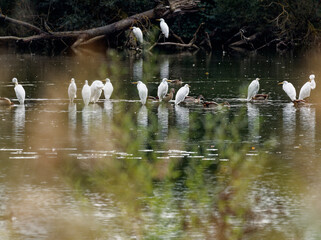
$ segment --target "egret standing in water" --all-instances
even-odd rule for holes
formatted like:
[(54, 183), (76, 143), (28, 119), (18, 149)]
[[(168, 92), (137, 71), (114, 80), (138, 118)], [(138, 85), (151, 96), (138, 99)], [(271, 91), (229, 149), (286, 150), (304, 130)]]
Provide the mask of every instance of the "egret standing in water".
[(285, 81), (279, 83), (277, 84), (283, 85), (282, 87), (285, 93), (288, 95), (292, 102), (296, 101), (296, 90), (293, 85), (292, 83)]
[(88, 82), (89, 81), (85, 80), (85, 84), (82, 89), (82, 97), (84, 102), (86, 106), (89, 104), (91, 95), (91, 89), (89, 85), (88, 86)]
[(184, 101), (185, 97), (189, 94), (189, 87), (191, 87), (187, 84), (184, 85), (184, 86), (179, 89), (176, 95), (175, 100), (175, 105), (177, 105), (183, 101)]
[(166, 95), (168, 91), (168, 82), (169, 82), (171, 81), (166, 78), (163, 78), (159, 86), (158, 87), (157, 95), (159, 99), (159, 101), (163, 101), (162, 100)]
[(111, 83), (109, 78), (106, 78), (106, 82), (104, 86), (104, 93), (105, 99), (108, 99), (106, 100), (110, 99), (111, 96), (113, 91), (113, 87), (112, 83)]
[(77, 88), (75, 83), (75, 79), (73, 78), (71, 78), (71, 82), (68, 88), (68, 95), (71, 103), (72, 102), (73, 102), (76, 97)]
[(258, 92), (260, 87), (259, 80), (261, 79), (257, 78), (251, 82), (248, 88), (248, 90), (247, 101), (251, 101), (255, 96)]
[(14, 89), (16, 94), (16, 96), (18, 100), (21, 103), (19, 104), (24, 104), (25, 98), (25, 91), (22, 85), (20, 84), (18, 84), (18, 82), (17, 78), (13, 78), (12, 81), (15, 85)]
[(168, 38), (169, 34), (169, 28), (167, 24), (163, 18), (161, 18), (156, 21), (160, 21), (160, 26), (162, 33), (165, 37), (166, 38)]
[(91, 99), (90, 101), (94, 103), (96, 103), (99, 99), (101, 95), (102, 91), (104, 87), (104, 85), (101, 80), (96, 80), (91, 84), (90, 89), (91, 87)]
[(314, 89), (315, 89), (316, 85), (315, 80), (314, 81), (315, 75), (313, 74), (309, 76), (309, 81), (304, 84), (301, 89), (299, 95), (299, 100), (303, 100), (309, 97), (310, 97), (311, 90)]
[(315, 89), (316, 85), (316, 83), (314, 79), (315, 79), (315, 75), (313, 74), (312, 73), (309, 77), (309, 78), (311, 81), (311, 89)]
[(137, 82), (133, 82), (133, 84), (137, 84), (137, 87), (141, 103), (144, 105), (146, 104), (147, 97), (148, 95), (148, 91), (147, 87), (143, 82), (139, 81)]
[(129, 28), (132, 29), (133, 33), (137, 40), (140, 44), (143, 44), (143, 34), (140, 28), (138, 27), (134, 27), (136, 26)]

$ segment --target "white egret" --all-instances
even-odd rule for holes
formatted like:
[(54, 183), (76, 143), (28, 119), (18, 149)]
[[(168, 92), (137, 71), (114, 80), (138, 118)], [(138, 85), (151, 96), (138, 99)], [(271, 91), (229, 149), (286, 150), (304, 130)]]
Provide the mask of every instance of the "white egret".
[(281, 84), (283, 85), (282, 87), (283, 89), (289, 97), (290, 97), (291, 101), (296, 101), (296, 90), (293, 85), (293, 84), (286, 81), (284, 81), (277, 84)]
[(251, 82), (248, 88), (247, 102), (248, 101), (252, 100), (253, 96), (254, 98), (255, 96), (258, 92), (260, 87), (259, 80), (261, 79), (257, 78)]
[(157, 21), (160, 21), (160, 27), (162, 32), (166, 39), (167, 37), (168, 39), (169, 33), (169, 28), (167, 24), (163, 18), (161, 18)]
[(166, 78), (163, 78), (159, 86), (158, 87), (157, 95), (159, 99), (159, 101), (163, 101), (162, 100), (166, 95), (168, 91), (168, 82), (169, 82), (171, 81)]
[(91, 97), (90, 101), (94, 103), (96, 103), (99, 99), (101, 95), (102, 91), (104, 87), (104, 85), (101, 80), (96, 80), (91, 84), (90, 89), (91, 87)]
[(137, 82), (133, 82), (133, 84), (137, 84), (137, 87), (140, 99), (142, 104), (145, 105), (146, 103), (147, 98), (148, 94), (148, 90), (146, 86), (143, 82), (139, 81)]
[(82, 97), (85, 104), (86, 105), (88, 105), (90, 101), (91, 93), (91, 89), (89, 85), (88, 86), (88, 82), (89, 81), (85, 80), (85, 84), (82, 89)]
[(184, 86), (179, 89), (176, 95), (175, 100), (175, 105), (177, 105), (183, 101), (184, 101), (185, 97), (189, 94), (189, 87), (191, 87), (187, 84), (184, 85)]
[(142, 44), (143, 44), (143, 34), (140, 28), (138, 27), (131, 27), (132, 30), (134, 35), (139, 43)]
[(300, 90), (299, 97), (298, 99), (301, 100), (303, 100), (309, 97), (310, 97), (311, 87), (312, 89), (311, 82), (309, 81), (305, 83)]
[(309, 97), (310, 97), (311, 90), (314, 89), (315, 89), (316, 85), (315, 79), (314, 81), (315, 75), (313, 74), (312, 73), (309, 77), (309, 81), (304, 84), (301, 89), (299, 95), (299, 100), (303, 100)]
[(71, 103), (72, 102), (73, 102), (76, 97), (77, 88), (75, 83), (75, 79), (73, 78), (71, 78), (71, 80), (70, 84), (68, 88), (68, 95)]
[(12, 81), (15, 85), (14, 89), (16, 94), (17, 99), (19, 100), (20, 104), (24, 104), (25, 98), (25, 91), (22, 85), (20, 84), (18, 84), (18, 82), (17, 78), (13, 78)]
[(316, 83), (314, 79), (315, 79), (315, 75), (313, 74), (312, 73), (309, 77), (309, 78), (311, 81), (311, 89), (315, 89), (316, 85)]
[(113, 87), (112, 83), (111, 83), (109, 78), (106, 78), (106, 82), (104, 86), (104, 93), (105, 99), (108, 99), (106, 100), (110, 99), (111, 96), (113, 91)]

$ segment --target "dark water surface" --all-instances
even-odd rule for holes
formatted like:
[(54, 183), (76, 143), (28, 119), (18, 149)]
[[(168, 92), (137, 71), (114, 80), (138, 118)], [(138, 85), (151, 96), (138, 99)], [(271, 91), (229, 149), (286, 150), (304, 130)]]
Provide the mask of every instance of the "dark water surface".
[[(98, 54), (82, 52), (64, 56), (49, 57), (26, 54), (22, 55), (4, 53), (0, 55), (0, 95), (14, 100), (15, 106), (0, 108), (0, 239), (319, 239), (321, 223), (320, 185), (321, 167), (321, 131), (319, 127), (321, 121), (319, 76), (321, 76), (320, 52), (309, 51), (286, 54), (243, 55), (188, 53), (139, 56), (127, 53), (110, 52)], [(140, 80), (146, 82), (150, 95), (156, 96), (159, 80), (164, 77), (175, 79), (180, 78), (191, 86), (190, 96), (202, 95), (207, 99), (219, 102), (228, 101), (231, 108), (207, 109), (199, 104), (176, 106), (149, 100), (146, 106), (141, 106), (136, 87), (130, 82)], [(98, 104), (84, 106), (81, 96), (81, 89), (85, 80), (91, 81), (110, 77), (115, 89), (110, 101), (101, 98)], [(292, 82), (298, 91), (312, 73), (316, 75), (317, 88), (312, 91), (308, 104), (295, 108), (277, 83), (286, 80)], [(270, 94), (269, 101), (248, 104), (245, 100), (248, 83), (260, 76), (261, 92)], [(11, 81), (16, 76), (27, 92), (25, 105), (18, 105)], [(71, 76), (75, 78), (78, 89), (77, 99), (74, 104), (69, 103), (67, 91)]]

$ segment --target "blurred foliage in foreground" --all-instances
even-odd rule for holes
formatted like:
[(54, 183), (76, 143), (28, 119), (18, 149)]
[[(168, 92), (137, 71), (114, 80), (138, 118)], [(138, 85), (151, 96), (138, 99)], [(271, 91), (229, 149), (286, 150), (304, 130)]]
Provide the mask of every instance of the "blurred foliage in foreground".
[[(303, 1), (275, 0), (277, 1), (261, 0), (201, 0), (199, 4), (200, 12), (179, 16), (174, 19), (168, 19), (169, 26), (177, 34), (183, 38), (190, 39), (201, 22), (205, 22), (206, 30), (210, 34), (213, 45), (217, 48), (228, 41), (231, 37), (242, 29), (246, 29), (245, 36), (248, 36), (254, 33), (260, 32), (264, 34), (260, 41), (261, 44), (266, 43), (274, 39), (278, 39), (279, 43), (290, 44), (291, 46), (300, 45), (320, 45), (321, 11), (320, 1), (311, 0)], [(152, 1), (140, 0), (136, 1), (102, 0), (86, 0), (82, 1), (70, 0), (60, 1), (62, 0), (18, 0), (12, 1), (4, 0), (0, 0), (0, 7), (3, 13), (12, 17), (30, 22), (42, 27), (46, 24), (54, 31), (87, 29), (108, 24), (138, 13), (151, 9), (157, 5), (157, 1)], [(3, 35), (15, 32), (23, 33), (24, 29), (18, 29), (14, 26), (7, 26), (1, 29), (1, 35)]]
[[(86, 202), (85, 192), (89, 190), (103, 194), (118, 212), (120, 217), (115, 219), (120, 236), (125, 238), (136, 237), (140, 239), (195, 239), (196, 235), (200, 239), (239, 239), (250, 233), (253, 234), (261, 232), (254, 223), (257, 217), (251, 197), (251, 192), (256, 179), (261, 173), (264, 168), (266, 157), (262, 149), (258, 150), (240, 136), (247, 124), (244, 111), (229, 120), (229, 113), (222, 111), (214, 115), (210, 113), (203, 116), (196, 114), (191, 115), (189, 129), (179, 135), (176, 128), (168, 133), (168, 137), (164, 142), (160, 135), (155, 135), (159, 126), (157, 120), (150, 115), (150, 122), (147, 128), (138, 126), (137, 132), (130, 131), (137, 127), (130, 114), (117, 120), (112, 128), (111, 136), (117, 136), (117, 151), (128, 153), (121, 158), (116, 157), (76, 159), (66, 161), (67, 165), (63, 167), (63, 178), (80, 194), (76, 195)], [(115, 232), (106, 230), (98, 234), (105, 237), (112, 237)], [(210, 152), (214, 153), (215, 157), (208, 159), (203, 156)], [(261, 148), (272, 148), (271, 142), (263, 144)], [(192, 156), (202, 156), (191, 158), (183, 155), (188, 152), (193, 152)], [(177, 152), (177, 157), (170, 156), (173, 150)], [(195, 141), (200, 145), (190, 144)], [(151, 151), (140, 151), (147, 148)]]

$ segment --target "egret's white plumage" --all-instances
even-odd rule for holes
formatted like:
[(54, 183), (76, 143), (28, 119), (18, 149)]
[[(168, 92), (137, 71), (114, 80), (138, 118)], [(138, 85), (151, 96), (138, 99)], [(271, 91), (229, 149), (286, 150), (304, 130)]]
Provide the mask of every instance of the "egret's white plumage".
[(160, 18), (160, 27), (162, 32), (167, 39), (169, 35), (169, 28), (167, 24), (163, 18)]
[(91, 96), (90, 101), (94, 103), (96, 103), (99, 99), (101, 95), (102, 91), (104, 87), (104, 85), (101, 80), (96, 80), (91, 84), (90, 89), (91, 87)]
[(309, 78), (311, 82), (311, 89), (315, 89), (316, 85), (315, 79), (315, 75), (313, 74), (312, 73), (309, 77)]
[(143, 82), (139, 81), (135, 84), (137, 84), (137, 87), (140, 99), (142, 104), (145, 105), (146, 103), (147, 98), (148, 94), (148, 90), (146, 85)]
[(184, 86), (179, 89), (176, 95), (175, 100), (175, 105), (177, 105), (181, 102), (184, 101), (185, 97), (189, 94), (189, 86), (190, 85), (186, 84)]
[(71, 80), (70, 84), (68, 88), (68, 95), (71, 103), (72, 102), (73, 102), (76, 97), (77, 88), (75, 83), (75, 79), (73, 78), (71, 78)]
[(300, 100), (304, 100), (304, 99), (309, 97), (310, 96), (311, 88), (312, 90), (311, 82), (309, 81), (305, 83), (300, 90), (299, 97), (298, 99)]
[(291, 101), (295, 101), (296, 99), (296, 90), (293, 85), (292, 83), (285, 81), (278, 84), (283, 84), (282, 89), (283, 87), (283, 89), (289, 97), (290, 97)]
[(253, 100), (251, 99), (258, 93), (260, 85), (259, 84), (259, 80), (261, 79), (257, 78), (251, 82), (248, 88), (248, 92), (247, 101)]
[(104, 86), (104, 93), (105, 99), (110, 99), (111, 96), (113, 91), (113, 87), (112, 83), (111, 83), (109, 78), (106, 78), (106, 82)]
[(18, 100), (21, 103), (19, 104), (24, 104), (25, 98), (25, 91), (22, 85), (20, 84), (18, 84), (18, 82), (17, 78), (13, 78), (12, 81), (15, 85), (14, 89), (16, 94), (16, 96)]
[(89, 81), (85, 80), (85, 84), (82, 89), (82, 97), (85, 104), (86, 105), (88, 105), (90, 101), (91, 93), (91, 89), (89, 85), (88, 86), (88, 82)]
[(143, 44), (143, 34), (140, 28), (138, 27), (132, 27), (132, 29), (133, 33), (137, 40), (140, 44)]
[(166, 95), (168, 91), (168, 84), (169, 80), (167, 78), (163, 78), (159, 86), (158, 87), (157, 95), (159, 99), (159, 101), (163, 101), (162, 100)]

